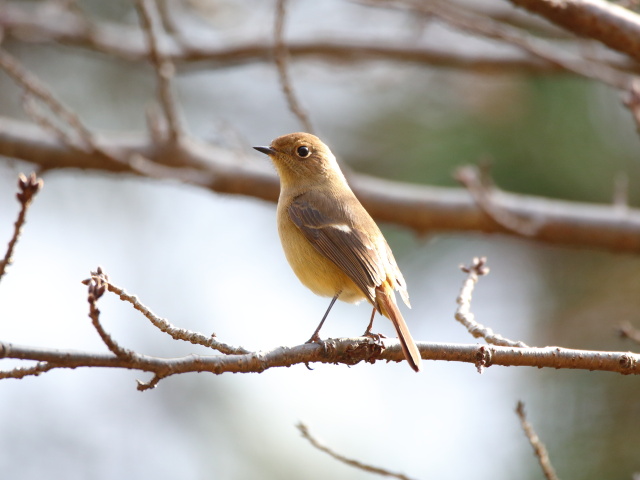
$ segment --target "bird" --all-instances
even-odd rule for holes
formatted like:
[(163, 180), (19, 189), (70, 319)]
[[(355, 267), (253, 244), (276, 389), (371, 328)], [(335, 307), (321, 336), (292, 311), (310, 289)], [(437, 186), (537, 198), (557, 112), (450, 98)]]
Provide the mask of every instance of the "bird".
[(273, 140), (269, 146), (255, 146), (254, 149), (269, 156), (280, 178), (280, 191), (277, 208), (277, 228), (286, 259), (302, 284), (318, 295), (333, 299), (308, 343), (320, 341), (319, 332), (336, 300), (354, 303), (366, 300), (374, 307), (365, 335), (374, 336), (371, 331), (376, 311), (390, 319), (394, 325), (404, 356), (413, 370), (420, 371), (421, 356), (396, 302), (394, 290), (399, 292), (405, 304), (410, 308), (406, 283), (389, 246), (379, 228), (352, 191), (331, 150), (316, 136), (309, 133), (297, 132), (281, 136)]

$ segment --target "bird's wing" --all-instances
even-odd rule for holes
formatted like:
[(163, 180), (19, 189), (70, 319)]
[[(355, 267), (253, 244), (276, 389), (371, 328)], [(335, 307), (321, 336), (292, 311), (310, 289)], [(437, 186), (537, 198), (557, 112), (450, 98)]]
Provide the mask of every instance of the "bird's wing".
[[(375, 243), (371, 241), (365, 230), (356, 228), (352, 211), (357, 208), (363, 208), (358, 204), (342, 204), (339, 210), (327, 208), (331, 201), (320, 194), (310, 191), (295, 198), (288, 208), (288, 213), (290, 218), (316, 250), (336, 264), (343, 272), (347, 274), (375, 306), (375, 288), (383, 283), (386, 278), (386, 274), (383, 261)], [(369, 221), (368, 214), (362, 209), (367, 217), (367, 225)], [(353, 200), (357, 202), (354, 196)]]

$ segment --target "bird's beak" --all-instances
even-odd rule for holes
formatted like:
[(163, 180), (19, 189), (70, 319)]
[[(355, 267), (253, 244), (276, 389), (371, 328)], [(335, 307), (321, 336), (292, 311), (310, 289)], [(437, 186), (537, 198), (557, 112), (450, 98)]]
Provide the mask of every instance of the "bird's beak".
[(256, 150), (267, 155), (271, 155), (276, 153), (274, 149), (269, 146), (254, 146), (256, 147), (252, 147)]

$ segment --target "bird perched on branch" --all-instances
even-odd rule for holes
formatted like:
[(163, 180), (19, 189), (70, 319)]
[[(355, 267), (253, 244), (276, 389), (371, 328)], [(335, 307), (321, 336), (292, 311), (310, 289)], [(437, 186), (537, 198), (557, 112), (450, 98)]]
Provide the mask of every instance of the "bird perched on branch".
[(327, 146), (316, 136), (306, 133), (293, 133), (276, 138), (269, 147), (253, 147), (271, 158), (279, 175), (281, 187), (277, 210), (278, 231), (287, 260), (300, 281), (316, 294), (333, 298), (320, 323), (309, 341), (319, 341), (319, 332), (336, 300), (355, 303), (365, 299), (373, 305), (373, 311), (365, 335), (370, 335), (376, 311), (390, 319), (395, 327), (405, 357), (414, 371), (419, 371), (421, 362), (420, 353), (396, 304), (394, 290), (398, 290), (406, 305), (410, 306), (405, 281), (397, 265), (391, 250), (378, 227), (353, 193), (339, 167), (335, 157)]

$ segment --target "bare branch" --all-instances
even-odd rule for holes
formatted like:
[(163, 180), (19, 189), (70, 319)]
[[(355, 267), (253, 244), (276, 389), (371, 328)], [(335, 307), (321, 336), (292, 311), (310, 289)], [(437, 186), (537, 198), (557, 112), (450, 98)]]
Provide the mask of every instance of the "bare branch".
[(615, 4), (604, 0), (564, 0), (560, 2), (556, 0), (509, 0), (515, 5), (542, 16), (549, 21), (577, 35), (597, 40), (615, 50), (628, 55), (636, 61), (640, 61), (640, 17), (633, 12)]
[[(191, 372), (208, 372), (218, 375), (225, 373), (259, 373), (271, 368), (319, 363), (353, 365), (363, 361), (369, 363), (380, 361), (403, 362), (404, 357), (399, 343), (386, 339), (384, 350), (370, 338), (352, 338), (328, 339), (318, 344), (305, 344), (292, 347), (282, 347), (240, 355), (192, 355), (176, 358), (161, 358), (136, 353), (129, 359), (110, 354), (25, 346), (0, 342), (0, 359), (7, 358), (51, 363), (52, 367), (46, 369), (61, 368), (96, 367), (130, 369), (151, 372), (163, 378), (173, 375)], [(458, 361), (477, 365), (480, 357), (485, 359), (485, 368), (496, 365), (511, 366), (528, 366), (537, 368), (576, 369), (591, 371), (605, 371), (623, 374), (640, 375), (640, 355), (629, 352), (595, 351), (568, 349), (557, 347), (531, 348), (508, 347), (492, 345), (485, 346), (443, 343), (419, 342), (418, 346), (424, 360)]]
[[(134, 170), (127, 156), (120, 158), (113, 154), (108, 148), (98, 145), (93, 134), (82, 122), (77, 114), (65, 106), (62, 102), (58, 101), (45, 85), (32, 73), (27, 70), (19, 61), (0, 48), (0, 65), (14, 80), (17, 84), (24, 88), (23, 107), (26, 114), (44, 130), (52, 133), (63, 145), (76, 154), (85, 153), (101, 162), (105, 161)], [(40, 111), (38, 102), (40, 102), (50, 110), (52, 118)], [(76, 139), (66, 130), (69, 129), (76, 134)], [(58, 125), (60, 121), (64, 125)]]
[(154, 389), (158, 384), (164, 377), (156, 373), (153, 377), (149, 382), (143, 382), (139, 380), (137, 382), (137, 387), (138, 391), (145, 391), (150, 389)]
[(70, 149), (83, 149), (87, 147), (81, 143), (80, 143), (61, 126), (48, 115), (42, 111), (40, 105), (33, 96), (25, 92), (22, 97), (22, 106), (24, 111), (29, 118), (43, 129), (53, 134), (65, 145)]
[(116, 286), (100, 271), (92, 272), (92, 278), (83, 282), (91, 284), (94, 279), (101, 279), (102, 284), (111, 292), (117, 295), (120, 299), (129, 303), (137, 310), (143, 314), (154, 326), (164, 333), (170, 335), (173, 339), (185, 341), (217, 350), (222, 353), (231, 355), (246, 354), (251, 352), (241, 347), (232, 346), (219, 341), (215, 338), (215, 334), (207, 336), (200, 333), (176, 327), (163, 318), (156, 316), (150, 309), (140, 302), (136, 296), (128, 294), (124, 289)]
[[(172, 161), (185, 168), (156, 168), (157, 178), (177, 180), (220, 193), (247, 195), (275, 202), (279, 193), (278, 180), (274, 172), (264, 163), (235, 161), (234, 151), (203, 143), (189, 136), (184, 140), (179, 150), (170, 152), (145, 137), (132, 135), (96, 137), (96, 147), (112, 152), (119, 158), (133, 158), (137, 153), (159, 167)], [(356, 194), (375, 220), (403, 226), (421, 234), (443, 231), (467, 231), (515, 234), (481, 210), (467, 192), (461, 189), (426, 186), (386, 180), (360, 174), (351, 174), (349, 180)], [(640, 252), (640, 210), (631, 208), (622, 212), (614, 206), (574, 202), (508, 193), (499, 190), (492, 193), (492, 205), (516, 218), (539, 225), (536, 232), (529, 239), (564, 245), (575, 245), (621, 252)], [(116, 163), (100, 156), (77, 151), (71, 151), (59, 142), (28, 124), (6, 118), (0, 118), (0, 154), (32, 162), (45, 169), (75, 168), (141, 174), (140, 170), (129, 163)]]
[(21, 379), (28, 376), (38, 376), (42, 373), (44, 373), (54, 368), (57, 368), (57, 366), (51, 363), (45, 362), (39, 362), (35, 365), (30, 367), (19, 367), (6, 371), (0, 371), (0, 380), (9, 378), (16, 379)]
[(532, 56), (556, 65), (560, 68), (588, 78), (600, 81), (620, 89), (625, 89), (631, 81), (631, 77), (605, 65), (602, 62), (576, 56), (570, 56), (556, 45), (551, 45), (532, 37), (518, 28), (496, 22), (488, 17), (466, 12), (459, 6), (452, 6), (447, 2), (432, 0), (428, 2), (421, 2), (417, 0), (370, 0), (372, 4), (391, 7), (410, 8), (423, 14), (433, 15), (455, 28), (488, 38), (501, 41), (521, 49)]
[(160, 48), (159, 41), (158, 23), (157, 18), (158, 14), (157, 7), (154, 0), (136, 0), (141, 23), (146, 39), (150, 58), (155, 70), (158, 83), (158, 96), (168, 127), (169, 141), (174, 144), (178, 142), (183, 133), (182, 123), (180, 117), (179, 107), (175, 99), (172, 82), (175, 70), (173, 63), (168, 58)]
[(21, 205), (21, 209), (15, 222), (13, 234), (8, 244), (4, 257), (0, 262), (0, 281), (6, 272), (6, 268), (12, 263), (12, 256), (23, 226), (26, 220), (26, 213), (34, 197), (43, 186), (43, 180), (36, 177), (36, 173), (32, 173), (29, 177), (20, 174), (18, 180), (19, 191), (16, 196)]
[(282, 89), (290, 109), (299, 120), (307, 132), (313, 133), (313, 129), (309, 118), (307, 114), (301, 106), (294, 91), (289, 74), (288, 65), (288, 50), (284, 40), (284, 29), (286, 13), (286, 4), (287, 0), (277, 0), (274, 30), (274, 55)]
[(533, 448), (542, 470), (547, 480), (559, 480), (550, 461), (546, 447), (538, 437), (533, 427), (527, 420), (524, 408), (524, 402), (519, 401), (517, 405), (516, 412), (520, 420), (524, 432)]
[[(72, 149), (81, 149), (88, 152), (95, 152), (95, 146), (92, 133), (83, 125), (76, 113), (70, 110), (57, 100), (46, 87), (15, 58), (0, 47), (0, 65), (11, 78), (24, 89), (27, 96), (25, 105), (25, 112), (31, 116), (33, 120), (47, 130), (53, 131), (63, 143)], [(33, 101), (34, 97), (47, 106), (56, 117), (65, 123), (67, 127), (74, 131), (78, 138), (74, 139), (62, 128), (38, 112)]]
[(495, 189), (492, 182), (488, 181), (488, 175), (483, 175), (479, 168), (474, 166), (464, 166), (457, 169), (454, 174), (454, 178), (467, 189), (480, 209), (503, 227), (523, 237), (530, 237), (535, 235), (541, 226), (539, 222), (534, 221), (530, 219), (525, 219), (515, 216), (508, 210), (502, 208), (492, 200)]
[[(472, 54), (451, 49), (448, 45), (420, 46), (402, 44), (372, 43), (368, 39), (358, 40), (343, 38), (287, 43), (287, 53), (291, 58), (320, 60), (340, 64), (359, 62), (384, 61), (403, 64), (408, 63), (435, 67), (471, 70), (488, 74), (504, 72), (550, 74), (566, 71), (563, 65), (546, 61), (516, 52), (504, 52)], [(148, 59), (148, 49), (138, 31), (126, 26), (105, 22), (89, 26), (86, 19), (62, 9), (57, 10), (50, 4), (47, 9), (26, 8), (24, 2), (5, 2), (0, 22), (5, 34), (24, 42), (41, 43), (60, 43), (93, 50), (133, 63), (140, 63)], [(273, 60), (273, 47), (262, 42), (250, 42), (239, 45), (223, 46), (200, 37), (197, 42), (177, 42), (166, 45), (165, 56), (175, 64), (185, 68), (196, 69), (227, 68), (255, 62), (269, 62)], [(635, 62), (624, 62), (603, 48), (597, 53), (601, 64), (628, 73), (640, 73), (638, 66)], [(553, 46), (552, 50), (571, 50), (567, 48)]]
[(99, 266), (97, 271), (88, 282), (88, 302), (90, 307), (89, 316), (94, 327), (100, 336), (102, 340), (112, 353), (117, 356), (123, 358), (131, 358), (135, 352), (120, 347), (104, 329), (99, 321), (100, 311), (97, 307), (97, 301), (104, 293), (106, 289), (107, 276), (103, 274), (102, 270)]
[(461, 270), (468, 275), (456, 300), (458, 307), (455, 314), (455, 318), (464, 326), (474, 338), (483, 338), (488, 344), (516, 347), (529, 348), (524, 342), (518, 341), (513, 341), (494, 333), (492, 329), (479, 324), (475, 320), (475, 316), (470, 310), (471, 306), (472, 294), (479, 277), (489, 273), (489, 269), (486, 265), (486, 257), (479, 258), (475, 257), (469, 267), (461, 266)]
[(640, 330), (632, 326), (630, 322), (626, 322), (619, 326), (619, 333), (622, 338), (626, 338), (640, 345)]
[(304, 423), (300, 422), (296, 426), (304, 438), (310, 442), (315, 448), (329, 455), (335, 459), (348, 465), (370, 473), (373, 473), (382, 476), (395, 478), (401, 480), (410, 480), (410, 477), (400, 473), (396, 473), (380, 467), (375, 467), (341, 455), (325, 445), (311, 434), (308, 428)]

